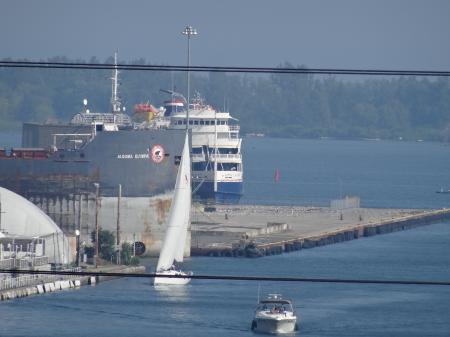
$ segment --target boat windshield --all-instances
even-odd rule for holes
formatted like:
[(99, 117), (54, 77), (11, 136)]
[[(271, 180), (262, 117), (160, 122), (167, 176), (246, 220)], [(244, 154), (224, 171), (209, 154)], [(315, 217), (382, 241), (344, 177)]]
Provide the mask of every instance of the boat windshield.
[(287, 303), (260, 303), (257, 307), (256, 311), (263, 311), (265, 312), (276, 313), (293, 312), (293, 308), (291, 304)]

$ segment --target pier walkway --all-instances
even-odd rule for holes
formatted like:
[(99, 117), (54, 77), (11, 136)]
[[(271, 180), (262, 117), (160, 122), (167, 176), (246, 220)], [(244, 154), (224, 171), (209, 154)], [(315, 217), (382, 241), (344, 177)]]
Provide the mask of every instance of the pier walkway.
[(357, 208), (339, 210), (326, 207), (239, 205), (230, 206), (221, 205), (206, 210), (196, 206), (192, 216), (191, 239), (191, 256), (203, 255), (210, 256), (241, 256), (254, 257), (275, 254), (349, 240), (406, 229), (444, 220), (450, 218), (450, 209), (434, 210)]

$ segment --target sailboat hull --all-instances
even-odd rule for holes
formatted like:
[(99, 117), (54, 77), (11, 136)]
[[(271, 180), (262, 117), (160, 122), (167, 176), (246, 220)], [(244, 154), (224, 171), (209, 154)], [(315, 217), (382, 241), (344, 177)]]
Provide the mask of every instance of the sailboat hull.
[[(186, 273), (181, 271), (173, 270), (169, 270), (167, 271), (157, 272), (157, 275), (161, 275), (161, 277), (155, 277), (154, 280), (154, 285), (184, 285), (189, 283), (191, 279), (189, 276), (191, 276), (193, 272)], [(172, 277), (163, 277), (166, 276), (187, 276), (185, 277), (176, 277), (178, 278)]]

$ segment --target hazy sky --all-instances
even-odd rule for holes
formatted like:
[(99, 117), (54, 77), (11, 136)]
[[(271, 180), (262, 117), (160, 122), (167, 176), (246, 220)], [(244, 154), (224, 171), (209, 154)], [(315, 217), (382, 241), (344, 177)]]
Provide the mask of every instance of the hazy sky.
[(103, 61), (118, 48), (120, 60), (130, 60), (142, 57), (155, 64), (186, 65), (187, 38), (180, 33), (187, 24), (197, 27), (199, 34), (191, 43), (192, 65), (273, 67), (287, 60), (296, 66), (301, 64), (311, 67), (363, 68), (382, 69), (450, 70), (450, 0), (272, 0), (173, 0), (158, 1), (130, 0), (125, 1), (109, 0), (0, 0), (0, 57), (25, 58), (34, 60), (57, 56), (88, 59), (93, 55)]

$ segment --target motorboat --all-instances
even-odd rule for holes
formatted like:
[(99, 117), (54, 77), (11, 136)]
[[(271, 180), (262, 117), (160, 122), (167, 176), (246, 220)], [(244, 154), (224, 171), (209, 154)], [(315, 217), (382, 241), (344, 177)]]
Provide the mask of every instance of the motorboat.
[(260, 300), (255, 310), (255, 314), (251, 325), (251, 329), (256, 332), (271, 334), (285, 334), (292, 333), (298, 330), (297, 317), (291, 301), (287, 299), (283, 299), (280, 294), (270, 294), (266, 299)]

